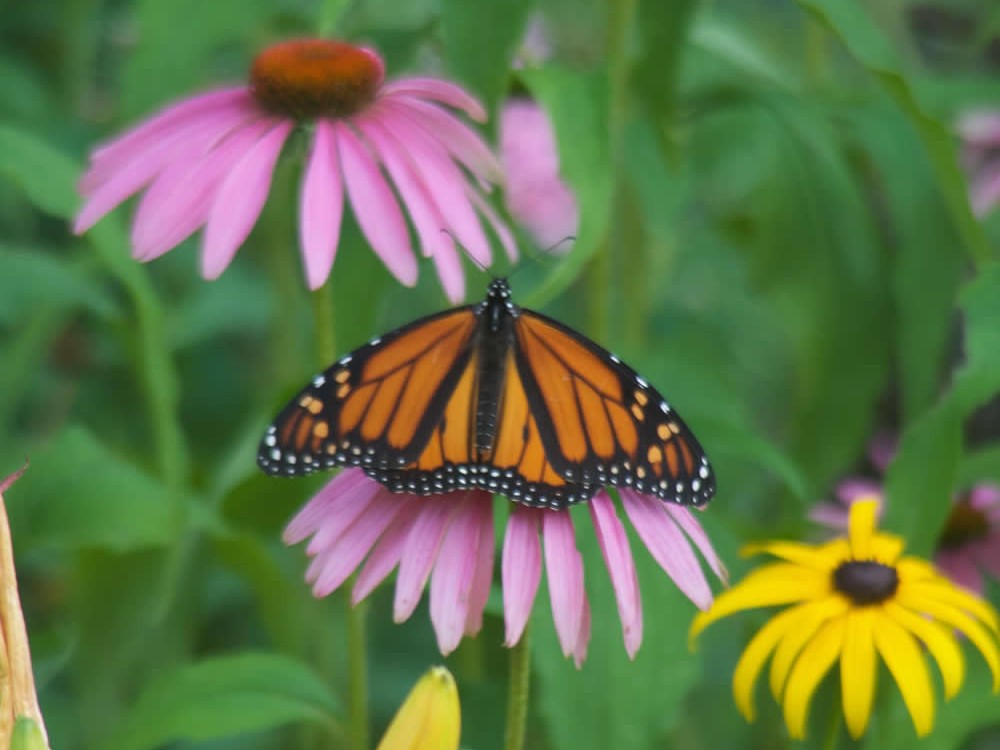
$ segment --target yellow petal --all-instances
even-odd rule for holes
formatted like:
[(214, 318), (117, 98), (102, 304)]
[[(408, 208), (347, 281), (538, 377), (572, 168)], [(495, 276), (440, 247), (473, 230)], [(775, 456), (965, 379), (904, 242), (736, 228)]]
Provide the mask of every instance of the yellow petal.
[(734, 671), (733, 692), (736, 704), (741, 713), (749, 723), (755, 719), (755, 707), (753, 701), (753, 689), (762, 667), (777, 644), (791, 632), (798, 632), (802, 618), (802, 610), (813, 605), (806, 604), (798, 606), (776, 615), (754, 636), (744, 651)]
[(941, 672), (946, 700), (955, 696), (962, 685), (965, 667), (963, 654), (951, 629), (942, 626), (933, 620), (908, 610), (891, 600), (884, 605), (884, 612), (900, 625), (921, 640), (934, 658)]
[(698, 614), (693, 620), (688, 636), (691, 643), (710, 624), (724, 617), (743, 610), (790, 603), (823, 595), (829, 588), (829, 577), (808, 568), (786, 563), (775, 563), (764, 567), (750, 574), (743, 580), (717, 597), (709, 610)]
[(911, 585), (907, 587), (908, 592), (916, 599), (932, 598), (949, 604), (973, 615), (988, 626), (994, 632), (998, 631), (998, 621), (996, 611), (984, 600), (958, 587), (946, 578), (939, 576), (935, 580), (923, 581)]
[(926, 561), (915, 557), (907, 557), (898, 561), (895, 566), (899, 575), (901, 585), (920, 581), (928, 579), (936, 579), (941, 576), (932, 565)]
[(1000, 689), (1000, 655), (995, 638), (991, 633), (969, 614), (946, 603), (932, 599), (912, 597), (908, 590), (898, 593), (896, 600), (899, 605), (915, 612), (928, 615), (962, 632), (979, 650), (990, 668), (993, 678), (993, 691)]
[(876, 526), (878, 507), (877, 499), (859, 500), (852, 504), (850, 509), (848, 534), (853, 558), (857, 560), (868, 560), (873, 558), (872, 541)]
[(870, 607), (851, 610), (844, 619), (846, 624), (843, 647), (840, 655), (841, 689), (845, 721), (852, 737), (858, 739), (864, 734), (871, 713), (876, 683), (876, 657), (872, 629), (874, 611)]
[(457, 750), (459, 746), (460, 730), (460, 709), (457, 689), (453, 678), (445, 667), (434, 667), (422, 676), (401, 705), (376, 750)]
[(916, 641), (911, 634), (890, 617), (882, 614), (875, 623), (874, 632), (875, 644), (899, 688), (918, 735), (923, 737), (930, 732), (934, 721), (935, 705), (927, 667)]
[(746, 545), (741, 550), (742, 555), (747, 556), (764, 553), (778, 557), (789, 562), (828, 572), (843, 560), (847, 547), (842, 543), (827, 544), (818, 546), (788, 541), (776, 541), (772, 542), (757, 543)]
[(803, 739), (810, 700), (820, 682), (835, 662), (843, 642), (845, 622), (845, 618), (836, 618), (825, 623), (817, 634), (801, 653), (789, 677), (784, 694), (784, 718), (790, 734), (794, 739)]
[(871, 546), (873, 559), (883, 564), (893, 566), (898, 560), (904, 549), (905, 545), (903, 539), (895, 535), (884, 533), (878, 533), (873, 536)]
[(843, 596), (834, 595), (823, 599), (800, 606), (798, 610), (802, 612), (802, 618), (795, 629), (791, 631), (778, 647), (771, 664), (770, 677), (770, 688), (775, 700), (780, 701), (786, 680), (797, 655), (823, 624), (831, 618), (843, 615), (849, 609), (849, 603)]

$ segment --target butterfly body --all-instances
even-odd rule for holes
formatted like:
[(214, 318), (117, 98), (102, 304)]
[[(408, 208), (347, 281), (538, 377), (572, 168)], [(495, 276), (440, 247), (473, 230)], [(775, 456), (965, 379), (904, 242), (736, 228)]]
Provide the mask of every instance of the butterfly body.
[(258, 463), (268, 474), (294, 476), (336, 466), (358, 466), (392, 491), (431, 495), (461, 488), (481, 488), (532, 506), (558, 508), (590, 499), (601, 485), (630, 486), (669, 501), (702, 506), (714, 494), (714, 479), (705, 454), (690, 431), (656, 391), (617, 358), (563, 324), (513, 304), (506, 280), (494, 280), (484, 301), (422, 318), (370, 342), (332, 365), (290, 402), (267, 431), (258, 454)]

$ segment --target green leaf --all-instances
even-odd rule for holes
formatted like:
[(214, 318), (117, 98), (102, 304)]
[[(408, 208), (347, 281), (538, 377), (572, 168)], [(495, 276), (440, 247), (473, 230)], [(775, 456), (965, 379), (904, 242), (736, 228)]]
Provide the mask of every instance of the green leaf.
[(575, 750), (579, 748), (614, 748), (618, 750), (636, 750), (663, 746), (657, 741), (676, 719), (682, 701), (699, 676), (698, 658), (687, 649), (687, 626), (695, 609), (630, 533), (642, 595), (644, 618), (644, 641), (634, 661), (627, 659), (612, 586), (586, 511), (574, 512), (578, 541), (584, 560), (586, 586), (592, 613), (592, 636), (586, 661), (579, 671), (562, 654), (547, 607), (549, 594), (546, 587), (541, 588), (538, 599), (546, 605), (536, 607), (532, 654), (538, 680), (537, 705), (555, 750)]
[(312, 722), (333, 729), (339, 708), (336, 698), (316, 673), (302, 663), (277, 654), (263, 653), (246, 653), (207, 659), (197, 664), (179, 667), (155, 680), (147, 686), (116, 735), (103, 750), (150, 750), (178, 740), (209, 740), (273, 728), (295, 721)]
[(896, 54), (861, 4), (855, 0), (798, 0), (799, 4), (811, 13), (843, 43), (851, 55), (873, 75), (914, 125), (932, 166), (944, 199), (950, 210), (951, 217), (970, 257), (978, 264), (991, 258), (992, 252), (980, 225), (972, 213), (967, 195), (966, 180), (959, 167), (955, 151), (955, 139), (947, 127), (926, 112), (901, 70)]
[(118, 456), (82, 427), (69, 427), (31, 458), (31, 468), (11, 492), (10, 511), (12, 528), (21, 545), (63, 549), (95, 547), (118, 551), (125, 551), (170, 544), (180, 531), (180, 519), (175, 517), (170, 494), (165, 487)]
[(442, 0), (442, 36), (446, 58), (452, 70), (491, 106), (496, 106), (506, 90), (511, 61), (523, 35), (528, 15), (533, 5), (532, 0), (479, 0), (475, 3), (464, 0)]
[(962, 290), (959, 301), (964, 314), (966, 362), (956, 377), (953, 392), (957, 408), (962, 415), (966, 415), (991, 398), (1000, 390), (1000, 263), (992, 263), (983, 268), (979, 276)]
[(670, 3), (659, 0), (640, 0), (638, 8), (637, 28), (641, 52), (634, 65), (635, 84), (641, 95), (641, 102), (658, 121), (668, 122), (673, 115), (681, 57), (697, 5), (697, 0), (676, 0)]
[(579, 276), (588, 260), (596, 254), (606, 239), (609, 225), (613, 176), (608, 143), (608, 91), (606, 74), (600, 72), (585, 74), (550, 66), (542, 69), (526, 70), (521, 73), (527, 86), (551, 118), (559, 147), (560, 168), (562, 175), (575, 194), (580, 209), (580, 225), (573, 249), (555, 268), (537, 289), (523, 296), (527, 307), (540, 307), (563, 291)]
[(72, 213), (79, 201), (74, 189), (77, 168), (73, 161), (30, 133), (0, 125), (0, 175), (5, 176), (21, 188), (34, 205), (51, 214), (67, 219)]

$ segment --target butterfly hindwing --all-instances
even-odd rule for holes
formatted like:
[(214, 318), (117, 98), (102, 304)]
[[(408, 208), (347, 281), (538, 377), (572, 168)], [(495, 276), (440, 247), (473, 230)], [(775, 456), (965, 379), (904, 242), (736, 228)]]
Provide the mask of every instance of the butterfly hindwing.
[(554, 469), (570, 482), (599, 485), (627, 486), (672, 502), (696, 505), (706, 504), (715, 490), (714, 476), (704, 452), (691, 431), (657, 391), (619, 359), (580, 334), (546, 316), (522, 309), (517, 321), (514, 350), (531, 412), (535, 415), (548, 457)]
[(440, 420), (444, 408), (472, 356), (471, 341), (477, 322), (473, 307), (463, 307), (423, 318), (372, 341), (341, 359), (317, 377), (283, 409), (265, 435), (258, 454), (258, 464), (269, 474), (295, 476), (334, 466), (399, 467), (411, 462), (421, 451)]

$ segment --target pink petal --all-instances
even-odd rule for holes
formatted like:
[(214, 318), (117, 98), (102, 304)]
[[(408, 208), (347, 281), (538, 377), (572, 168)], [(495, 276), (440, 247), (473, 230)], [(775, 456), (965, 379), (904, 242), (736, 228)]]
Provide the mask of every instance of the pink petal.
[(489, 205), (470, 185), (466, 190), (469, 198), (481, 214), (485, 217), (504, 248), (509, 259), (512, 263), (517, 260), (519, 255), (515, 239), (507, 226), (497, 215)]
[(397, 495), (402, 508), (390, 526), (383, 534), (369, 556), (354, 585), (351, 598), (352, 605), (356, 605), (369, 595), (391, 572), (401, 560), (412, 525), (424, 503), (424, 498), (402, 495)]
[(498, 160), (478, 135), (463, 122), (439, 107), (419, 100), (399, 97), (395, 99), (383, 99), (379, 104), (409, 119), (416, 127), (420, 127), (428, 134), (440, 142), (451, 155), (465, 166), (474, 174), (494, 183), (502, 183), (504, 179), (504, 171)]
[(307, 280), (310, 289), (316, 290), (325, 283), (332, 267), (339, 238), (343, 207), (343, 186), (332, 128), (327, 120), (319, 120), (316, 124), (315, 133), (302, 189), (299, 229)]
[(983, 538), (977, 543), (975, 551), (976, 562), (986, 570), (993, 577), (1000, 580), (1000, 530), (994, 530), (990, 534)]
[(481, 122), (486, 122), (487, 114), (481, 103), (459, 86), (450, 82), (431, 78), (405, 78), (384, 85), (380, 92), (380, 98), (393, 99), (429, 99), (463, 111), (472, 119)]
[(974, 145), (990, 148), (1000, 145), (1000, 113), (992, 110), (981, 110), (964, 113), (957, 121), (957, 130), (962, 138)]
[(492, 509), (474, 494), (459, 502), (445, 534), (432, 575), (430, 589), (430, 612), (440, 651), (444, 655), (451, 653), (458, 645), (464, 632), (469, 613), (471, 592), (479, 564), (479, 548), (485, 541), (483, 537), (488, 533), (492, 533), (492, 524), (483, 524)]
[(600, 490), (592, 499), (589, 505), (595, 531), (610, 577), (615, 594), (624, 637), (625, 647), (630, 659), (634, 657), (642, 641), (643, 625), (641, 600), (636, 572), (626, 532), (616, 513), (614, 503), (604, 490)]
[(878, 498), (880, 503), (879, 514), (882, 513), (881, 505), (883, 493), (882, 485), (874, 480), (859, 478), (851, 478), (839, 482), (835, 490), (836, 498), (848, 507), (858, 500), (874, 497)]
[(202, 271), (204, 277), (211, 280), (217, 278), (228, 265), (237, 250), (248, 236), (262, 209), (268, 193), (275, 164), (286, 139), (294, 125), (289, 121), (280, 121), (246, 153), (233, 169), (222, 184), (210, 209), (203, 238)]
[(517, 504), (510, 514), (505, 534), (501, 569), (505, 626), (505, 646), (511, 647), (519, 641), (532, 611), (541, 575), (541, 549), (538, 525), (542, 511)]
[(622, 488), (619, 493), (626, 511), (636, 531), (654, 558), (680, 589), (687, 596), (701, 609), (706, 609), (712, 604), (712, 594), (702, 570), (688, 540), (669, 514), (663, 503), (657, 499)]
[(821, 502), (811, 508), (808, 513), (809, 519), (826, 527), (830, 530), (836, 532), (843, 532), (847, 530), (849, 512), (848, 507), (837, 502)]
[(394, 195), (377, 165), (365, 147), (345, 124), (338, 122), (333, 125), (348, 193), (354, 213), (363, 232), (371, 245), (393, 275), (404, 285), (413, 286), (417, 281), (418, 269), (410, 244), (409, 234), (405, 220)]
[(981, 511), (987, 511), (993, 509), (1000, 509), (1000, 487), (990, 484), (980, 484), (973, 487), (969, 494), (969, 504), (975, 509)]
[(463, 299), (465, 291), (464, 275), (452, 238), (443, 231), (446, 224), (432, 197), (428, 194), (426, 185), (414, 171), (409, 158), (375, 118), (358, 118), (356, 123), (372, 146), (378, 153), (391, 179), (395, 185), (412, 219), (425, 254), (433, 257), (446, 293), (450, 300), (457, 303)]
[(544, 551), (552, 611), (557, 633), (565, 656), (569, 656), (577, 652), (584, 614), (585, 599), (582, 558), (576, 546), (572, 521), (569, 513), (565, 511), (545, 511), (542, 516), (542, 527), (544, 539)]
[(493, 520), (493, 499), (491, 494), (474, 491), (479, 496), (477, 500), (482, 509), (480, 540), (474, 575), (469, 595), (469, 607), (464, 629), (464, 635), (475, 636), (482, 629), (483, 614), (491, 592), (492, 585), (495, 551), (495, 538)]
[(393, 617), (396, 623), (404, 621), (410, 616), (417, 605), (438, 553), (442, 538), (461, 497), (457, 492), (426, 498), (418, 516), (413, 524), (406, 542), (397, 577)]
[(149, 144), (162, 138), (166, 133), (184, 125), (205, 113), (252, 101), (246, 86), (241, 86), (212, 91), (183, 100), (168, 106), (124, 134), (93, 149), (91, 153), (91, 161), (118, 160), (130, 160), (145, 149)]
[(135, 215), (131, 234), (134, 257), (145, 262), (160, 256), (179, 244), (204, 224), (219, 187), (239, 160), (263, 135), (271, 125), (265, 121), (257, 121), (231, 134), (220, 144), (203, 155), (196, 161), (179, 161), (165, 170), (144, 194)]
[(870, 441), (869, 448), (869, 456), (874, 466), (884, 473), (893, 459), (898, 447), (898, 442), (894, 435), (887, 431), (881, 431)]
[(325, 548), (317, 556), (313, 563), (321, 563), (321, 571), (315, 579), (313, 590), (314, 595), (318, 597), (326, 596), (339, 587), (354, 571), (361, 563), (383, 533), (390, 525), (403, 506), (395, 495), (382, 488), (376, 496), (373, 502), (369, 503), (364, 512), (340, 537), (335, 545)]
[(671, 518), (685, 533), (695, 545), (714, 573), (722, 582), (728, 584), (729, 576), (727, 568), (715, 550), (703, 528), (692, 511), (688, 508), (671, 504), (667, 504), (667, 511)]
[(324, 527), (332, 527), (345, 528), (351, 524), (364, 506), (377, 492), (381, 486), (357, 468), (350, 468), (343, 471), (326, 484), (293, 518), (286, 527), (282, 537), (284, 542), (290, 545), (298, 543)]
[(490, 266), (491, 258), (490, 249), (475, 211), (466, 193), (467, 178), (451, 160), (441, 145), (407, 120), (384, 107), (377, 115), (380, 123), (397, 142), (404, 153), (409, 155), (416, 175), (418, 175), (456, 239), (465, 247), (466, 251), (484, 267)]
[(936, 554), (934, 562), (940, 572), (956, 584), (976, 594), (982, 595), (983, 586), (982, 577), (968, 552), (960, 549), (958, 550), (941, 551)]

